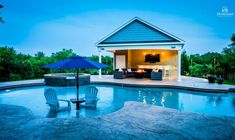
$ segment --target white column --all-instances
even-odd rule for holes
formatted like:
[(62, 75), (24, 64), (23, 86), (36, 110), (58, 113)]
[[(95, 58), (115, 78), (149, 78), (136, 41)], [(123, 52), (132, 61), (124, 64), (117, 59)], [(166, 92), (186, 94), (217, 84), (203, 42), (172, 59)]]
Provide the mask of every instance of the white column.
[(178, 52), (178, 71), (177, 69), (178, 72), (177, 77), (177, 81), (181, 81), (181, 49), (179, 49)]
[[(100, 49), (99, 51), (99, 63), (102, 63), (102, 59), (101, 61), (102, 58), (102, 54)], [(99, 71), (99, 78), (103, 78), (101, 77), (102, 73), (101, 69), (100, 68)]]
[(115, 60), (116, 62), (115, 58), (116, 60), (115, 55), (115, 51), (113, 54), (113, 70), (115, 70), (115, 62), (116, 64)]

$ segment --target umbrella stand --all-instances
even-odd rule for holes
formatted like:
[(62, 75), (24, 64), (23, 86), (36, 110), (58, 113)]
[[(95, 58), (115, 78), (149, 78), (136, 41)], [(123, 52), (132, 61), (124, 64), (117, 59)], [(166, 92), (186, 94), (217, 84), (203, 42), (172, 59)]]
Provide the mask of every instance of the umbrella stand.
[(76, 82), (77, 94), (77, 102), (79, 99), (79, 79), (78, 68), (77, 70), (77, 75)]
[(76, 91), (77, 95), (76, 100), (74, 103), (76, 103), (76, 110), (79, 110), (80, 108), (80, 103), (85, 102), (85, 100), (79, 100), (79, 77), (78, 68), (77, 71), (77, 76), (76, 81), (76, 85), (77, 93)]
[(76, 104), (76, 110), (79, 110), (80, 108), (80, 103), (82, 103), (86, 101), (84, 100), (79, 100), (79, 75), (78, 70), (77, 68), (76, 81), (76, 99), (71, 99), (71, 102), (75, 104)]

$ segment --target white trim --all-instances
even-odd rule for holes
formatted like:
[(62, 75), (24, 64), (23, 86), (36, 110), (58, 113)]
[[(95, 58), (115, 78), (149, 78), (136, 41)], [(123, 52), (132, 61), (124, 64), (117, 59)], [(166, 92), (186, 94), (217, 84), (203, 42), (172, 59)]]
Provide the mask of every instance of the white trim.
[(178, 52), (178, 64), (177, 77), (177, 81), (180, 82), (181, 80), (181, 49), (179, 49)]
[[(102, 63), (102, 54), (100, 49), (99, 52), (99, 63)], [(102, 71), (103, 70), (99, 69), (99, 78), (102, 78)]]
[(155, 29), (160, 32), (169, 36), (177, 40), (181, 43), (184, 43), (185, 41), (165, 31), (161, 29), (156, 26), (149, 23), (143, 20), (138, 17), (135, 17), (129, 21), (121, 26), (121, 27), (118, 28), (106, 36), (96, 43), (96, 46), (98, 46), (101, 44), (98, 44), (102, 42), (116, 33), (131, 23), (135, 20), (137, 20)]
[(106, 51), (119, 50), (133, 50), (148, 49), (155, 49), (170, 50), (177, 50), (182, 49), (182, 45), (173, 45), (175, 44), (170, 45), (166, 45), (162, 44), (164, 45), (150, 45), (146, 46), (142, 45), (131, 46), (125, 45), (127, 46), (122, 45), (124, 46), (116, 46), (102, 47), (102, 49)]
[(115, 52), (113, 52), (113, 70), (115, 70), (116, 60), (115, 56)]
[(97, 45), (98, 49), (99, 47), (103, 47), (118, 46), (142, 46), (157, 45), (184, 45), (184, 43), (178, 42), (162, 42), (158, 43), (130, 43), (116, 44), (101, 44)]

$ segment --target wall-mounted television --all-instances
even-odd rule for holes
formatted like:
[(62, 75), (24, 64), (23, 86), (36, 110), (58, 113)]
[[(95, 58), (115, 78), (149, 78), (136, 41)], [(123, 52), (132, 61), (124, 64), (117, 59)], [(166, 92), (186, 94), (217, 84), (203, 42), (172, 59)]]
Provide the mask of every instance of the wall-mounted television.
[(149, 54), (145, 55), (145, 62), (153, 63), (160, 62), (160, 54)]

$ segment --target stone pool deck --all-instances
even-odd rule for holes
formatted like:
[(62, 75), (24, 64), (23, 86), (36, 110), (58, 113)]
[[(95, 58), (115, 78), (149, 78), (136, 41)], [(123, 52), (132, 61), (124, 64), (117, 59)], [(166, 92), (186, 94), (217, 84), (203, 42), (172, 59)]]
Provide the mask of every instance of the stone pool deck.
[(116, 112), (104, 116), (100, 116), (92, 118), (72, 118), (68, 119), (54, 118), (42, 118), (33, 116), (30, 110), (18, 106), (4, 105), (0, 105), (0, 139), (41, 139), (45, 140), (50, 139), (126, 139), (144, 139), (142, 140), (161, 139), (169, 140), (172, 139), (176, 140), (191, 139), (235, 139), (235, 117), (221, 117), (207, 116), (202, 114), (186, 112), (182, 112), (172, 109), (168, 109), (135, 102), (127, 102), (124, 107)]
[(155, 87), (174, 88), (182, 89), (199, 91), (212, 92), (235, 92), (235, 85), (218, 84), (216, 83), (212, 84), (208, 83), (208, 81), (207, 79), (192, 77), (182, 76), (181, 81), (179, 82), (176, 80), (171, 80), (165, 79), (161, 81), (153, 80), (152, 80), (148, 78), (138, 79), (133, 78), (115, 79), (114, 80), (113, 75), (103, 75), (102, 78), (99, 78), (98, 75), (95, 75), (91, 76), (91, 82), (94, 83), (114, 84), (126, 86), (136, 86)]
[(4, 82), (0, 82), (0, 90), (2, 90), (12, 88), (22, 87), (33, 86), (39, 86), (44, 85), (44, 79), (36, 79), (34, 80), (24, 80), (16, 81)]
[[(132, 78), (118, 79), (113, 79), (113, 75), (103, 75), (100, 79), (98, 75), (91, 75), (91, 83), (104, 84), (114, 84), (124, 86), (132, 86), (153, 87), (158, 87), (171, 88), (182, 89), (199, 91), (212, 92), (224, 92), (222, 93), (231, 92), (235, 92), (235, 85), (228, 85), (224, 84), (220, 85), (216, 83), (212, 84), (208, 83), (207, 79), (206, 79), (191, 77), (182, 76), (182, 81), (179, 82), (175, 80), (171, 80), (165, 79), (161, 81), (152, 80), (147, 78), (139, 79)], [(0, 90), (19, 87), (36, 86), (44, 85), (44, 79), (37, 79), (35, 80), (27, 80), (8, 82), (0, 82)]]

